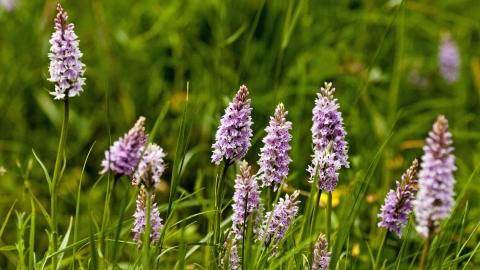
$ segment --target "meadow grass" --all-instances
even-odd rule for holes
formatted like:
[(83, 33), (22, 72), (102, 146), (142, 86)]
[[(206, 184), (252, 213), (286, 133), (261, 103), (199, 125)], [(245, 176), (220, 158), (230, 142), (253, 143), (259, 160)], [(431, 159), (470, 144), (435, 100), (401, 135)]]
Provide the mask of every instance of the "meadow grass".
[[(277, 104), (282, 102), (293, 125), (288, 183), (277, 191), (261, 188), (261, 194), (266, 212), (281, 199), (299, 189), (299, 212), (279, 246), (278, 254), (274, 257), (275, 245), (254, 240), (252, 220), (245, 224), (241, 253), (243, 269), (311, 269), (312, 249), (319, 233), (326, 232), (331, 254), (330, 269), (420, 269), (425, 240), (416, 233), (413, 212), (401, 238), (377, 226), (380, 209), (386, 195), (414, 158), (421, 159), (425, 139), (438, 115), (446, 115), (452, 133), (456, 167), (455, 206), (450, 217), (442, 222), (439, 234), (432, 237), (425, 257), (427, 269), (477, 269), (480, 262), (479, 207), (480, 121), (477, 117), (480, 99), (480, 5), (472, 1), (443, 0), (433, 3), (422, 1), (261, 1), (79, 1), (65, 1), (61, 3), (75, 27), (86, 68), (86, 84), (80, 96), (68, 99), (68, 110), (64, 110), (64, 101), (55, 100), (47, 93), (55, 88), (48, 80), (48, 55), (57, 1), (19, 0), (17, 8), (10, 12), (0, 9), (0, 182), (0, 269), (98, 269), (218, 269), (231, 221), (234, 183), (240, 167), (236, 163), (228, 168), (211, 163), (212, 147), (221, 116), (241, 84), (245, 84), (250, 92), (253, 126), (252, 145), (245, 157), (255, 174), (266, 126)], [(154, 197), (164, 226), (157, 243), (138, 249), (131, 233), (138, 190), (126, 176), (117, 179), (111, 174), (98, 175), (105, 150), (131, 127), (139, 116), (145, 116), (149, 143), (155, 142), (165, 150), (167, 167)], [(312, 162), (311, 120), (315, 97), (325, 82), (333, 82), (347, 132), (350, 168), (341, 168), (338, 185), (333, 193), (320, 192), (309, 181), (308, 165)], [(450, 32), (458, 45), (461, 58), (459, 80), (451, 84), (440, 76), (438, 58), (440, 40), (443, 32)], [(428, 83), (419, 84), (414, 72)]]

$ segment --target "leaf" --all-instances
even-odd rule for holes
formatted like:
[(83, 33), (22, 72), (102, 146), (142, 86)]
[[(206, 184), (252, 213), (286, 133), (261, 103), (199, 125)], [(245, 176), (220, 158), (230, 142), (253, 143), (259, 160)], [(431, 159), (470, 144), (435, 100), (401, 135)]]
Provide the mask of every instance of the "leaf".
[(360, 208), (360, 204), (363, 200), (374, 173), (382, 152), (387, 142), (388, 142), (392, 135), (390, 135), (384, 142), (379, 149), (373, 159), (367, 171), (363, 181), (361, 183), (359, 191), (351, 196), (349, 201), (346, 202), (342, 210), (343, 215), (340, 219), (340, 227), (337, 234), (332, 248), (331, 261), (331, 265), (336, 265), (338, 261), (342, 249), (344, 244), (350, 233), (351, 227)]
[(402, 243), (402, 245), (396, 259), (395, 264), (395, 270), (399, 270), (400, 264), (401, 263), (405, 248), (408, 244), (409, 241), (408, 241), (411, 229), (412, 220), (413, 220), (412, 216), (410, 216), (404, 239), (404, 240)]
[(244, 23), (238, 30), (225, 40), (219, 44), (220, 47), (224, 47), (231, 44), (237, 40), (245, 31), (247, 28), (248, 23)]
[[(87, 161), (94, 146), (96, 142), (94, 142), (90, 148), (85, 159), (84, 163), (80, 177), (79, 182), (77, 194), (77, 199), (75, 215), (74, 231), (73, 236), (73, 243), (77, 242), (78, 230), (79, 215), (80, 211), (81, 190), (82, 181), (84, 172), (86, 167)], [(76, 247), (73, 247), (73, 253), (75, 257), (76, 251)], [(73, 259), (73, 265), (75, 260), (76, 259)]]
[(6, 246), (0, 247), (0, 251), (10, 251), (18, 249), (15, 247), (17, 246), (11, 245)]
[(51, 229), (53, 228), (53, 224), (52, 220), (50, 216), (45, 209), (38, 200), (33, 193), (29, 187), (27, 187), (30, 192), (31, 195), (39, 207), (40, 209)]
[[(65, 235), (59, 248), (60, 249), (64, 249), (67, 245), (69, 238), (72, 226), (73, 221), (73, 217), (70, 217), (70, 219), (69, 226)], [(61, 253), (58, 257), (57, 269), (59, 269), (64, 253)]]
[(37, 156), (33, 149), (32, 150), (33, 154), (38, 162), (39, 162), (40, 166), (41, 166), (45, 176), (49, 185), (50, 191), (52, 188), (52, 182), (47, 169), (46, 168), (39, 158)]
[(12, 212), (15, 204), (17, 200), (15, 200), (10, 209), (3, 223), (1, 228), (0, 229), (0, 240), (3, 234), (3, 232), (7, 223)]
[[(32, 211), (31, 215), (30, 224), (29, 246), (29, 251), (28, 249), (29, 257), (29, 269), (34, 269), (35, 261), (34, 245), (35, 241), (35, 228), (36, 230), (35, 223), (35, 208), (34, 201), (32, 197), (30, 197)], [(0, 237), (1, 239), (1, 234)]]
[[(367, 241), (365, 241), (369, 254), (372, 265), (372, 268), (375, 269), (376, 263), (376, 261), (375, 260), (371, 249), (370, 246)], [(378, 259), (380, 259), (379, 257)]]

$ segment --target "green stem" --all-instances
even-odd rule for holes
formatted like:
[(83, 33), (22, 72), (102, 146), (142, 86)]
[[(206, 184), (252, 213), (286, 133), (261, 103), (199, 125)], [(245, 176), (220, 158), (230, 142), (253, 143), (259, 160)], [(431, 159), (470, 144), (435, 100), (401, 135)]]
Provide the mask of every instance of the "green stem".
[[(313, 234), (314, 236), (314, 228), (316, 223), (317, 213), (318, 212), (317, 209), (319, 204), (322, 191), (320, 188), (317, 193), (317, 197), (315, 205), (313, 207), (310, 223), (310, 238)], [(313, 250), (313, 242), (310, 241), (310, 250)]]
[[(302, 226), (301, 238), (301, 242), (302, 242), (308, 239), (311, 239), (312, 233), (312, 228), (311, 230), (312, 223), (312, 219), (313, 213), (317, 211), (316, 209), (318, 206), (318, 202), (319, 197), (315, 200), (314, 195), (317, 191), (318, 171), (317, 167), (310, 189), (310, 194), (307, 203), (305, 211), (305, 219), (304, 226)], [(312, 244), (310, 240), (309, 250), (304, 250), (304, 252), (311, 254), (312, 254)], [(316, 201), (317, 201), (317, 205), (314, 205), (315, 201)], [(311, 261), (312, 257), (309, 257), (310, 261)], [(318, 191), (321, 192), (319, 189)], [(307, 248), (307, 246), (304, 247)], [(320, 196), (321, 194), (318, 195)]]
[(327, 192), (327, 201), (326, 216), (325, 221), (326, 219), (326, 236), (327, 242), (330, 247), (331, 244), (330, 240), (331, 234), (331, 223), (332, 205), (332, 194), (331, 192)]
[[(52, 238), (53, 242), (52, 253), (58, 251), (58, 226), (57, 203), (57, 192), (63, 160), (64, 160), (64, 151), (65, 147), (68, 128), (69, 109), (68, 96), (68, 92), (65, 98), (64, 115), (59, 143), (52, 181), (50, 188), (51, 200), (52, 232)], [(52, 257), (52, 269), (57, 269), (57, 261), (58, 257), (56, 255)]]
[[(113, 184), (111, 189), (107, 188), (107, 191), (105, 201), (101, 227), (99, 238), (99, 249), (98, 247), (99, 254), (102, 259), (101, 263), (105, 262), (106, 258), (106, 248), (105, 241), (106, 229), (108, 221), (110, 218), (110, 205), (111, 197), (115, 186), (116, 180), (117, 182), (119, 176), (115, 175), (114, 184)], [(110, 186), (110, 174), (107, 181), (107, 187), (111, 187)]]
[(146, 191), (146, 222), (143, 240), (143, 269), (150, 269), (150, 245), (151, 239), (150, 241), (151, 223), (150, 221), (151, 217), (151, 207), (152, 203), (151, 199), (152, 195), (152, 191), (148, 188)]
[(425, 241), (421, 258), (420, 264), (420, 268), (421, 270), (425, 270), (427, 266), (427, 262), (428, 254), (431, 242), (431, 237), (429, 236)]
[(266, 201), (267, 202), (266, 205), (266, 210), (267, 212), (272, 210), (272, 203), (271, 198), (272, 192), (273, 192), (271, 188), (267, 188)]
[(244, 217), (243, 229), (242, 234), (242, 256), (241, 261), (242, 269), (245, 269), (244, 259), (245, 243), (245, 236), (247, 219), (248, 201), (249, 193), (247, 192), (245, 200)]
[(381, 256), (383, 252), (384, 248), (388, 238), (389, 233), (388, 229), (384, 229), (382, 233), (380, 245), (378, 251), (376, 260), (375, 265), (375, 270), (376, 270), (380, 269), (381, 265), (382, 265), (380, 259), (381, 261)]
[(214, 256), (219, 258), (220, 252), (219, 253), (220, 232), (221, 214), (223, 198), (223, 188), (227, 170), (230, 165), (228, 160), (225, 160), (225, 164), (222, 172), (216, 184), (215, 195), (215, 207), (214, 230)]

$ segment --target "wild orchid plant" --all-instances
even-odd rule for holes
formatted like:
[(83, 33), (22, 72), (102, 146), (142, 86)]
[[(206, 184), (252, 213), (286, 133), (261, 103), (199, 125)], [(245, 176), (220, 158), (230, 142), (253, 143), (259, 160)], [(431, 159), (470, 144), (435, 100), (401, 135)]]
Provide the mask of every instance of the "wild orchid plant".
[[(58, 239), (60, 238), (58, 232), (57, 192), (61, 174), (62, 162), (64, 158), (65, 145), (67, 136), (69, 112), (69, 97), (79, 96), (79, 92), (83, 90), (82, 86), (86, 79), (82, 77), (85, 71), (85, 65), (79, 60), (83, 55), (78, 48), (79, 42), (76, 35), (73, 30), (75, 25), (67, 22), (68, 18), (67, 14), (59, 3), (57, 9), (57, 15), (54, 20), (55, 24), (55, 30), (50, 40), (51, 47), (48, 56), (50, 59), (50, 64), (49, 68), (50, 76), (49, 81), (55, 83), (55, 91), (49, 93), (55, 96), (55, 99), (59, 99), (64, 101), (64, 115), (61, 134), (58, 149), (53, 176), (50, 183), (52, 228), (52, 246), (54, 251), (58, 249)], [(57, 268), (57, 256), (53, 256), (52, 261), (52, 267)]]
[(418, 175), (418, 182), (419, 190), (416, 198), (413, 202), (415, 217), (417, 222), (416, 231), (425, 241), (424, 250), (420, 265), (422, 269), (426, 268), (427, 255), (434, 236), (440, 233), (440, 222), (445, 219), (449, 218), (453, 209), (455, 202), (453, 189), (456, 181), (452, 173), (457, 170), (455, 163), (455, 157), (452, 153), (454, 149), (452, 146), (452, 135), (448, 130), (448, 122), (444, 115), (439, 115), (436, 121), (433, 125), (433, 131), (430, 131), (426, 140), (426, 144), (423, 148), (424, 152), (422, 159), (421, 168)]
[(316, 183), (317, 191), (317, 201), (313, 211), (311, 225), (312, 227), (316, 220), (316, 210), (322, 191), (326, 191), (328, 195), (326, 217), (326, 237), (328, 243), (330, 240), (332, 201), (332, 193), (335, 189), (339, 176), (338, 171), (342, 166), (349, 168), (347, 149), (347, 143), (345, 139), (346, 133), (343, 126), (343, 119), (338, 109), (340, 107), (333, 95), (336, 89), (332, 87), (332, 83), (325, 83), (317, 97), (313, 111), (313, 125), (311, 129), (314, 153), (312, 163), (307, 170), (310, 174), (310, 183)]
[(452, 84), (458, 81), (460, 74), (460, 68), (461, 66), (459, 49), (457, 44), (450, 33), (448, 32), (442, 35), (441, 40), (438, 56), (439, 68), (440, 75), (445, 79), (447, 83)]

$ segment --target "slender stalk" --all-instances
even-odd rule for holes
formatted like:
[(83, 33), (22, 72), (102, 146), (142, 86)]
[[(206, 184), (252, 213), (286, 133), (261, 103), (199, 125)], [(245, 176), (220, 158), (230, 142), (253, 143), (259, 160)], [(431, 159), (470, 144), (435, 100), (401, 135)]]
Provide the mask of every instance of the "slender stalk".
[(420, 268), (421, 270), (425, 270), (427, 266), (427, 262), (428, 254), (430, 247), (431, 241), (431, 237), (429, 236), (425, 241), (421, 258), (420, 264)]
[[(314, 203), (315, 199), (314, 200), (314, 195), (317, 191), (318, 171), (318, 167), (317, 167), (310, 189), (310, 194), (308, 199), (305, 211), (305, 222), (303, 227), (302, 225), (301, 240), (302, 242), (306, 240), (307, 238), (311, 238), (312, 234), (312, 230), (311, 227), (313, 226), (312, 219), (313, 213), (317, 211), (318, 204), (318, 200), (320, 197), (317, 198), (317, 203), (315, 207)], [(313, 249), (312, 244), (312, 242), (310, 242), (309, 249), (304, 251), (307, 253), (311, 254), (309, 260), (312, 261), (312, 257), (311, 256), (313, 256), (310, 251)], [(307, 248), (306, 245), (305, 248)], [(319, 196), (321, 195), (320, 193)]]
[[(64, 159), (64, 149), (65, 147), (68, 128), (69, 109), (68, 96), (68, 91), (65, 98), (64, 109), (64, 115), (59, 143), (52, 181), (52, 183), (50, 187), (51, 201), (52, 230), (52, 253), (58, 251), (58, 226), (57, 203), (57, 191), (59, 183), (60, 178), (60, 174), (62, 166), (62, 162)], [(58, 258), (56, 254), (52, 258), (52, 269), (57, 269), (57, 262)]]
[[(310, 223), (310, 238), (312, 235), (316, 235), (314, 233), (314, 228), (316, 223), (317, 213), (318, 212), (317, 209), (319, 204), (322, 191), (320, 188), (317, 193), (317, 196), (316, 203), (313, 207)], [(310, 241), (310, 250), (313, 250), (313, 242)]]
[(267, 188), (266, 201), (268, 203), (264, 204), (266, 205), (266, 210), (267, 212), (272, 210), (272, 204), (271, 197), (272, 197), (271, 195), (273, 191), (272, 188), (274, 187), (269, 187), (271, 188)]
[(245, 200), (244, 218), (243, 228), (242, 235), (242, 256), (241, 261), (242, 269), (244, 269), (244, 260), (245, 242), (245, 236), (247, 219), (248, 201), (248, 197), (249, 193), (247, 192)]
[(330, 240), (331, 234), (331, 223), (332, 205), (332, 194), (331, 192), (327, 192), (327, 199), (326, 218), (326, 235), (327, 242), (330, 247), (331, 244), (331, 238)]
[(215, 257), (219, 257), (220, 253), (219, 252), (220, 233), (221, 213), (223, 197), (223, 192), (224, 182), (226, 175), (227, 170), (230, 165), (228, 160), (225, 160), (224, 167), (220, 176), (216, 184), (215, 195), (215, 207), (214, 230), (214, 255)]
[(118, 180), (117, 176), (115, 176), (114, 183), (110, 189), (110, 177), (109, 175), (107, 182), (107, 190), (106, 197), (104, 205), (104, 210), (102, 220), (101, 228), (99, 238), (99, 247), (98, 249), (100, 258), (102, 258), (102, 259), (101, 263), (105, 262), (106, 258), (105, 234), (108, 221), (110, 218), (110, 204), (111, 198), (115, 185), (116, 181)]
[(377, 255), (377, 257), (375, 263), (375, 270), (381, 269), (380, 268), (382, 264), (380, 260), (381, 260), (381, 256), (382, 254), (386, 243), (389, 235), (390, 234), (388, 230), (384, 228), (381, 236), (381, 240)]
[(149, 187), (146, 191), (147, 192), (146, 199), (146, 222), (143, 240), (143, 269), (150, 269), (150, 245), (151, 239), (150, 241), (151, 223), (150, 221), (151, 217), (151, 207), (152, 203), (151, 199), (152, 195), (152, 192)]
[(34, 269), (34, 247), (35, 241), (34, 243), (35, 237), (35, 207), (34, 202), (32, 197), (30, 197), (32, 211), (31, 216), (30, 223), (30, 227), (29, 246), (28, 252), (29, 254), (29, 265), (28, 269)]

